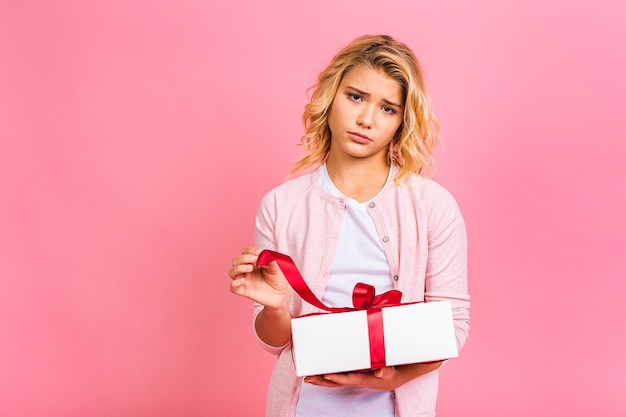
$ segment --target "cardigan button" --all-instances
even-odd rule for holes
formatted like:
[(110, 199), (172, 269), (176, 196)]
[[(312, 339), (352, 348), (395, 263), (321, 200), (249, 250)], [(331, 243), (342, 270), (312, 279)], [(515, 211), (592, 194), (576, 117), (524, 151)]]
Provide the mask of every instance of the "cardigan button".
[(388, 236), (384, 236), (382, 239), (383, 242), (387, 243), (389, 241), (389, 237)]
[(373, 208), (375, 207), (375, 203), (374, 202), (370, 202), (368, 206), (370, 207), (368, 208)]
[(398, 275), (394, 275), (393, 278), (394, 281), (398, 281), (399, 277)]

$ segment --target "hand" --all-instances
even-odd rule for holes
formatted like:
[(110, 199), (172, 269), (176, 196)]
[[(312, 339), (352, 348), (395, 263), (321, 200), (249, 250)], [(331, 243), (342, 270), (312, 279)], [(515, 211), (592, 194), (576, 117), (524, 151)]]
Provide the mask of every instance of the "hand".
[(305, 377), (304, 382), (320, 386), (331, 387), (355, 386), (381, 390), (394, 390), (409, 381), (420, 376), (437, 369), (441, 366), (442, 361), (436, 361), (396, 366), (385, 367), (369, 372), (359, 372), (336, 374), (331, 374)]
[(326, 387), (340, 387), (349, 386), (362, 387), (380, 390), (392, 390), (398, 388), (402, 383), (399, 378), (399, 374), (395, 367), (384, 367), (374, 371), (364, 372), (358, 372), (335, 374), (330, 374), (305, 377), (304, 382)]
[(250, 299), (264, 305), (266, 309), (283, 309), (288, 310), (291, 292), (291, 288), (285, 277), (275, 261), (261, 267), (257, 266), (258, 255), (262, 250), (252, 247), (247, 247), (242, 250), (242, 254), (233, 258), (229, 274), (232, 280), (230, 288), (233, 293)]

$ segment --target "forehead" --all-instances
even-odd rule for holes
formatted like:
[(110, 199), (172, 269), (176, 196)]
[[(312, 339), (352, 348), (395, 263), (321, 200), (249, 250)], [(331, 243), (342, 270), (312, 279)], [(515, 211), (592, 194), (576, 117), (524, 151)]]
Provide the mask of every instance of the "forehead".
[(369, 94), (384, 99), (398, 103), (403, 101), (403, 91), (401, 85), (395, 80), (386, 74), (383, 70), (364, 67), (357, 67), (345, 74), (340, 84), (340, 88), (352, 87)]

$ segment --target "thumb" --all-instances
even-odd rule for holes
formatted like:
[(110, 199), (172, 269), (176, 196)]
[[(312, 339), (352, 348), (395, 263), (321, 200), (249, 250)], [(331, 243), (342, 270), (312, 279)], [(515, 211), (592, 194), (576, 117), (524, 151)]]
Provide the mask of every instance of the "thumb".
[(395, 371), (394, 367), (389, 366), (387, 367), (380, 368), (374, 371), (374, 376), (384, 379), (392, 378)]
[(268, 269), (273, 273), (278, 273), (282, 274), (282, 270), (277, 261), (275, 260), (268, 264)]
[(275, 259), (275, 255), (288, 258), (289, 260), (288, 264), (294, 262), (288, 256), (275, 252), (273, 254), (271, 250), (266, 250), (257, 252), (258, 259), (257, 260), (257, 266), (265, 269), (269, 272), (274, 274), (278, 273), (282, 271), (276, 258)]
[(278, 264), (275, 260), (274, 260), (269, 263), (264, 265), (259, 266), (261, 267), (261, 268), (266, 270), (269, 274), (275, 275), (282, 274), (282, 271)]

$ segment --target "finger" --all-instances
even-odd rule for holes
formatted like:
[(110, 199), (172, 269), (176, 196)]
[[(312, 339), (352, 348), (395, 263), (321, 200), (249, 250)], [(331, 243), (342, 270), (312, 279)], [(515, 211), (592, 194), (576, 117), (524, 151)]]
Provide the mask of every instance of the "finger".
[(324, 375), (325, 380), (341, 386), (347, 385), (352, 386), (359, 385), (362, 381), (362, 374), (354, 373), (349, 373), (347, 374), (332, 374)]
[(257, 255), (262, 251), (258, 248), (254, 247), (246, 247), (242, 249), (242, 255), (250, 254), (253, 255)]
[(229, 269), (228, 274), (232, 279), (236, 279), (244, 277), (246, 273), (250, 273), (254, 270), (254, 266), (250, 264), (239, 264)]
[(236, 266), (242, 264), (256, 264), (257, 260), (258, 260), (258, 256), (254, 254), (243, 254), (238, 256), (237, 256), (232, 259), (232, 266)]
[(239, 278), (232, 281), (230, 287), (231, 292), (238, 295), (244, 295), (245, 291), (244, 285), (245, 283), (245, 278)]
[(238, 279), (234, 279), (231, 283), (231, 289), (239, 289), (244, 285), (246, 281), (245, 278), (236, 278)]
[(308, 376), (304, 378), (304, 382), (313, 385), (332, 388), (336, 388), (342, 386), (340, 385), (325, 379), (323, 376)]

